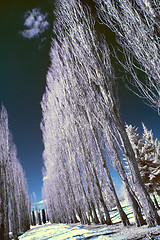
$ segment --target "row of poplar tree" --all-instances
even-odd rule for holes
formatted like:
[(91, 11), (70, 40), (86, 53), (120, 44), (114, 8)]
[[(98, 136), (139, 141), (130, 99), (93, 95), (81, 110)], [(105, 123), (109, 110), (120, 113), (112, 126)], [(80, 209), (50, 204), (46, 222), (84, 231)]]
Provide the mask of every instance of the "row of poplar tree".
[[(41, 124), (44, 146), (43, 188), (42, 192), (49, 218), (53, 223), (70, 223), (79, 221), (89, 224), (90, 222), (112, 224), (109, 210), (112, 206), (116, 205), (124, 225), (130, 225), (129, 220), (119, 201), (110, 172), (112, 164), (119, 174), (125, 187), (126, 193), (133, 211), (136, 225), (141, 226), (146, 223), (150, 226), (160, 225), (160, 217), (147, 189), (140, 173), (137, 160), (137, 153), (134, 148), (120, 117), (120, 108), (117, 85), (117, 80), (111, 62), (111, 53), (105, 38), (95, 31), (95, 21), (89, 8), (81, 4), (79, 0), (56, 1), (55, 14), (56, 19), (54, 23), (52, 44), (50, 54), (51, 64), (47, 76), (46, 90), (41, 103), (43, 117)], [(152, 9), (156, 15), (156, 9), (147, 1), (125, 1), (97, 0), (97, 10), (102, 21), (118, 34), (120, 44), (124, 47), (125, 70), (130, 72), (138, 87), (143, 87), (141, 94), (151, 94), (153, 89), (151, 82), (156, 82), (157, 77), (158, 51), (158, 38), (156, 38), (157, 25), (152, 24), (153, 30), (149, 28), (151, 23), (157, 16), (151, 15)], [(148, 77), (149, 84), (139, 82), (136, 73), (136, 67), (144, 71)], [(154, 97), (148, 97), (159, 110), (158, 99), (154, 90)], [(122, 154), (130, 170), (126, 170)], [(157, 162), (159, 167), (159, 156)], [(136, 60), (132, 62), (134, 56)], [(141, 160), (146, 161), (145, 157)]]
[(24, 172), (20, 163), (17, 157), (17, 152), (15, 144), (12, 139), (12, 135), (8, 127), (8, 115), (6, 110), (4, 106), (2, 105), (0, 113), (0, 239), (5, 240), (9, 240), (9, 232), (12, 232), (12, 236), (14, 239), (18, 239), (18, 235), (26, 231), (30, 228), (30, 211), (28, 190)]

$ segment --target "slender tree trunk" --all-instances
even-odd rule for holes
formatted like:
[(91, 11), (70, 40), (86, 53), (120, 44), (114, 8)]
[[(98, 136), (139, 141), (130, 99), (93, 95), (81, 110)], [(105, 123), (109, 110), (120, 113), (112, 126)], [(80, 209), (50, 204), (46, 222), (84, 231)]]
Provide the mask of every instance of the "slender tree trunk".
[(112, 223), (109, 212), (104, 200), (102, 192), (100, 186), (98, 178), (94, 167), (93, 165), (93, 169), (96, 180), (96, 182), (99, 192), (100, 197), (100, 201), (103, 207), (106, 218), (106, 223), (107, 225), (111, 225)]
[(42, 209), (42, 218), (43, 224), (46, 224), (46, 218), (45, 209)]
[(6, 224), (8, 224), (8, 218), (6, 223), (6, 215), (5, 206), (6, 208), (5, 204), (8, 205), (8, 203), (4, 200), (6, 200), (5, 197), (6, 191), (4, 187), (4, 179), (2, 179), (2, 168), (0, 165), (0, 239), (7, 240), (9, 239), (9, 231), (6, 231), (10, 228), (9, 227), (8, 225), (6, 229)]
[[(104, 209), (105, 214), (106, 218), (105, 224), (106, 223), (107, 225), (111, 225), (112, 224), (108, 209), (105, 203), (102, 193), (99, 182), (96, 172), (96, 171), (92, 162), (91, 161), (90, 159), (89, 161), (90, 163), (94, 173), (94, 175), (93, 177), (93, 173), (92, 173), (90, 168), (88, 167), (86, 163), (85, 164), (85, 168), (87, 168), (86, 170), (90, 176), (90, 177), (94, 178), (95, 176), (96, 182), (96, 184), (99, 192), (100, 198), (100, 200)], [(85, 155), (85, 149), (84, 144), (81, 138), (80, 133), (77, 125), (76, 123), (77, 134), (78, 132), (79, 139), (81, 139), (82, 147), (84, 155)], [(86, 195), (85, 190), (84, 190), (83, 190), (85, 194), (87, 201), (88, 199)], [(90, 192), (89, 186), (87, 186), (88, 188), (88, 192)], [(79, 174), (81, 178), (80, 172), (78, 167)], [(94, 181), (93, 179), (92, 184), (93, 185), (94, 185), (93, 181)], [(91, 215), (91, 216), (93, 220), (92, 213)], [(96, 222), (97, 220), (98, 216), (97, 218), (96, 216)], [(84, 185), (83, 188), (84, 189)]]
[(0, 177), (2, 176), (2, 186), (1, 184), (2, 188), (0, 189), (1, 195), (1, 200), (0, 198), (1, 206), (0, 213), (2, 217), (0, 229), (1, 227), (0, 231), (0, 233), (2, 228), (2, 237), (3, 235), (2, 239), (4, 240), (8, 240), (9, 238), (9, 208), (8, 203), (9, 205), (8, 196), (8, 187), (7, 180), (6, 167), (4, 164), (1, 169), (2, 169), (2, 170), (0, 174), (3, 174)]
[(73, 218), (73, 222), (76, 223), (78, 223), (79, 222), (76, 216), (75, 210), (73, 208), (73, 213), (72, 214)]
[(93, 183), (93, 189), (94, 199), (96, 204), (96, 208), (98, 212), (99, 216), (99, 217), (101, 224), (105, 224), (106, 223), (104, 217), (104, 216), (101, 210), (100, 203), (100, 198), (101, 197), (97, 196), (97, 192), (94, 185), (95, 184), (93, 181), (92, 185)]
[(91, 218), (91, 222), (94, 222), (94, 219), (91, 206), (91, 203), (89, 203), (89, 215)]
[(100, 90), (105, 102), (106, 102), (106, 106), (109, 106), (108, 111), (108, 113), (112, 119), (118, 131), (122, 143), (124, 147), (125, 153), (125, 155), (128, 160), (131, 171), (136, 189), (141, 199), (143, 210), (146, 217), (146, 221), (149, 227), (154, 227), (152, 226), (160, 225), (160, 218), (154, 205), (147, 191), (140, 175), (140, 174), (134, 152), (123, 124), (120, 118), (118, 109), (117, 108), (115, 104), (117, 104), (113, 101), (114, 97), (109, 93), (107, 94), (106, 90), (101, 86), (100, 85)]
[(117, 151), (113, 145), (113, 149), (116, 155), (116, 162), (117, 166), (116, 168), (125, 186), (125, 187), (129, 201), (132, 207), (135, 219), (136, 225), (138, 227), (142, 226), (142, 225), (146, 224), (145, 220), (143, 218), (140, 206), (136, 199), (129, 183), (124, 169), (122, 161), (117, 152)]
[(118, 197), (116, 193), (112, 179), (107, 165), (105, 159), (104, 159), (102, 151), (98, 141), (96, 135), (94, 128), (92, 125), (92, 122), (89, 114), (88, 111), (86, 111), (87, 115), (90, 125), (91, 130), (93, 134), (94, 138), (96, 144), (100, 159), (106, 172), (108, 180), (109, 185), (114, 198), (116, 202), (116, 205), (120, 215), (120, 217), (124, 225), (125, 226), (130, 225), (129, 220), (127, 216), (123, 210), (120, 204)]
[(158, 208), (156, 209), (160, 209), (160, 207), (154, 193), (152, 193), (154, 200), (155, 206)]
[(96, 204), (97, 202), (97, 209), (98, 211), (101, 224), (105, 224), (106, 222), (104, 218), (104, 216), (102, 210), (101, 211), (100, 206), (101, 208), (99, 200), (97, 198)]
[(93, 210), (94, 218), (94, 222), (95, 224), (99, 224), (100, 222), (96, 212), (95, 206), (92, 200), (91, 199), (92, 212)]
[(112, 193), (113, 193), (113, 196), (116, 202), (116, 204), (119, 214), (124, 226), (130, 225), (129, 220), (127, 216), (123, 210), (123, 209), (120, 204), (119, 200), (114, 187), (110, 174), (107, 166), (105, 162), (104, 164), (104, 167), (106, 171), (108, 177), (109, 183), (110, 188)]
[(42, 225), (41, 216), (40, 211), (38, 211), (38, 219), (39, 225)]
[(139, 227), (146, 224), (145, 220), (143, 218), (141, 210), (139, 205), (132, 192), (132, 191), (129, 186), (126, 182), (124, 182), (126, 189), (129, 201), (132, 207), (135, 220), (137, 228), (138, 227)]
[[(89, 159), (89, 161), (91, 165), (92, 170), (88, 167), (88, 173), (91, 178), (92, 187), (93, 189), (95, 198), (94, 198), (96, 202), (98, 211), (100, 216), (101, 222), (103, 224), (111, 225), (112, 224), (111, 219), (109, 213), (109, 212), (105, 203), (102, 193), (99, 182), (96, 172), (96, 171), (92, 162)], [(106, 221), (104, 218), (103, 214), (102, 214), (99, 206), (99, 202), (101, 202), (102, 206), (103, 206), (106, 217)], [(95, 183), (98, 190), (99, 195), (97, 199), (97, 196), (96, 191), (94, 185)], [(87, 186), (89, 194), (90, 192), (90, 187), (88, 186)], [(96, 220), (97, 223), (97, 220), (98, 216), (97, 216), (94, 221)], [(96, 213), (94, 210), (94, 214)], [(93, 172), (91, 171), (93, 170)]]
[(78, 208), (78, 215), (82, 224), (88, 224), (88, 220), (85, 212), (81, 210), (80, 205)]
[[(13, 234), (14, 239), (18, 239), (19, 221), (18, 214), (17, 206), (17, 203), (15, 197), (16, 191), (15, 193), (15, 188), (14, 186), (15, 182), (13, 181), (12, 184), (10, 181), (10, 197), (11, 213), (11, 230)], [(10, 179), (12, 180), (14, 179)], [(12, 173), (13, 175), (13, 172)]]
[[(83, 183), (82, 178), (78, 164), (75, 158), (76, 164), (76, 165), (79, 175), (79, 177), (83, 191), (83, 193), (85, 197), (87, 204), (88, 211), (90, 216), (91, 216), (91, 217), (94, 222), (94, 219), (92, 213), (91, 208), (88, 197), (85, 190)], [(89, 171), (89, 170), (85, 163), (84, 162), (85, 166), (85, 170), (88, 171)], [(82, 141), (81, 140), (83, 151), (84, 154), (84, 146)], [(90, 192), (90, 188), (88, 184), (87, 185), (88, 192)], [(77, 131), (79, 135), (79, 139), (80, 137), (80, 136), (78, 128), (77, 127)]]
[[(95, 168), (93, 163), (89, 160), (90, 165), (91, 163), (91, 168), (88, 167), (88, 173), (92, 180), (91, 181), (93, 189), (94, 191), (94, 184), (97, 184), (96, 185), (98, 190), (99, 196), (97, 200), (96, 194), (97, 196), (96, 192), (94, 195), (95, 195), (96, 204), (98, 200), (99, 201), (100, 201), (104, 209), (105, 214), (106, 218), (105, 222), (107, 225), (111, 225), (112, 223), (109, 213), (108, 209), (105, 203), (101, 189), (97, 175)], [(90, 192), (90, 188), (91, 187), (87, 186), (88, 188), (88, 192)], [(103, 217), (101, 219), (103, 220), (100, 222), (104, 222)], [(93, 173), (92, 171), (93, 169)], [(93, 182), (95, 181), (95, 183)]]
[[(93, 199), (90, 198), (90, 202), (88, 199), (89, 203), (90, 209), (92, 221), (96, 224), (100, 223), (99, 219), (97, 215), (95, 203), (94, 204)], [(89, 195), (91, 192), (90, 187), (87, 183), (87, 188)]]
[[(72, 201), (74, 205), (73, 209), (76, 210), (77, 210), (77, 204), (76, 199), (72, 185), (69, 174), (68, 170), (67, 170), (65, 165), (63, 161), (62, 162), (63, 168), (65, 169), (65, 173), (67, 182), (68, 189), (69, 191), (69, 195), (72, 199)], [(82, 214), (81, 215), (82, 217)]]
[(125, 150), (125, 154), (128, 160), (133, 178), (134, 183), (137, 191), (140, 197), (143, 208), (144, 213), (146, 217), (146, 221), (149, 227), (154, 227), (152, 226), (160, 225), (160, 218), (154, 205), (145, 187), (140, 175), (138, 167), (133, 150), (129, 140), (123, 124), (122, 123), (119, 116), (118, 116), (117, 112), (115, 112), (114, 117), (115, 125), (116, 125), (123, 144)]
[(36, 212), (32, 211), (32, 218), (33, 226), (36, 226), (36, 222), (35, 213)]
[(20, 215), (21, 219), (21, 223), (22, 223), (21, 227), (21, 231), (25, 232), (29, 230), (30, 228), (30, 219), (29, 215), (28, 208), (26, 201), (26, 197), (25, 192), (20, 193), (22, 194), (21, 205), (22, 207), (20, 212), (21, 216)]
[[(88, 211), (90, 216), (92, 217), (92, 213), (91, 213), (89, 205), (90, 205), (89, 200), (86, 193), (82, 179), (81, 173), (77, 162), (75, 158), (76, 163), (76, 167), (79, 174), (79, 177), (80, 181), (84, 196), (85, 196), (85, 199), (87, 203), (87, 211)], [(86, 213), (82, 213), (83, 217), (83, 221), (87, 222), (87, 224), (90, 224), (90, 222), (87, 216), (86, 217)], [(71, 155), (70, 152), (70, 147), (68, 143), (69, 142), (67, 142), (69, 154), (69, 156)], [(79, 134), (79, 138), (80, 136), (79, 131), (77, 126), (76, 125), (77, 133)], [(83, 143), (83, 141), (82, 144), (83, 152), (85, 155), (84, 151), (85, 153)], [(74, 198), (76, 197), (74, 196), (73, 196)], [(88, 183), (87, 186), (88, 188)], [(73, 188), (72, 191), (73, 193)], [(68, 181), (68, 178), (67, 179)], [(75, 200), (76, 202), (76, 199)]]

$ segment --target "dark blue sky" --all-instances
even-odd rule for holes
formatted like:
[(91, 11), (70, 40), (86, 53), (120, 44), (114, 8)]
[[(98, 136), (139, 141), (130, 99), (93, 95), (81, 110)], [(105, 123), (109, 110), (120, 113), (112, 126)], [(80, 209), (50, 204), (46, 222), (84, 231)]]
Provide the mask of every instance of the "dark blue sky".
[[(42, 1), (38, 0), (26, 1), (14, 0), (16, 1), (5, 1), (5, 3), (0, 3), (0, 28), (1, 32), (0, 43), (0, 102), (3, 102), (9, 114), (9, 127), (13, 134), (14, 141), (17, 147), (18, 153), (18, 157), (25, 171), (29, 187), (29, 193), (35, 192), (37, 196), (37, 201), (41, 201), (42, 173), (42, 159), (43, 145), (40, 127), (41, 115), (40, 102), (45, 89), (45, 79), (49, 65), (49, 53), (51, 38), (53, 16), (52, 14), (53, 4), (48, 0)], [(123, 121), (140, 127), (142, 121), (149, 129), (153, 129), (154, 136), (160, 138), (159, 127), (159, 117), (157, 113), (147, 106), (136, 96), (123, 86), (123, 85), (119, 78), (121, 106), (121, 114)], [(28, 11), (33, 12), (31, 11), (36, 8), (43, 14), (48, 13), (45, 19), (49, 24), (44, 32), (30, 39), (23, 36), (19, 33), (25, 29), (24, 24), (26, 16), (25, 13)], [(108, 35), (108, 39), (112, 39), (112, 34)]]
[(9, 118), (9, 127), (13, 134), (13, 136), (18, 152), (18, 157), (26, 173), (26, 177), (29, 185), (29, 191), (31, 195), (34, 190), (37, 196), (37, 200), (41, 200), (41, 192), (42, 178), (41, 174), (42, 164), (42, 156), (43, 146), (40, 128), (41, 114), (40, 103), (42, 95), (45, 90), (45, 79), (49, 63), (49, 53), (51, 34), (51, 23), (48, 27), (47, 30), (43, 33), (31, 39), (24, 38), (19, 32), (24, 30), (24, 16), (27, 11), (32, 11), (32, 9), (39, 7), (42, 14), (48, 12), (46, 19), (48, 22), (52, 22), (52, 5), (49, 1), (45, 1), (45, 4), (41, 4), (42, 1), (32, 1), (32, 5), (29, 1), (19, 1), (13, 1), (3, 3), (5, 4), (0, 3), (0, 27), (1, 31), (0, 44), (0, 102), (3, 102), (8, 112)]

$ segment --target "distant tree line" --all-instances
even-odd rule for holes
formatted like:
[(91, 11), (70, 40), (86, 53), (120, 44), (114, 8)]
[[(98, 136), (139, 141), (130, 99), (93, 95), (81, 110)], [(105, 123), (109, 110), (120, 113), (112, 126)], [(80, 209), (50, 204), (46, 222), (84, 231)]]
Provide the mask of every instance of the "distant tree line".
[[(102, 222), (100, 223), (112, 224), (109, 210), (113, 205), (117, 206), (122, 221), (125, 226), (130, 224), (129, 220), (120, 203), (116, 192), (110, 172), (110, 163), (114, 166), (121, 178), (126, 190), (128, 198), (133, 209), (136, 225), (140, 226), (146, 223), (150, 226), (155, 226), (160, 224), (160, 217), (147, 189), (139, 167), (139, 163), (127, 131), (120, 118), (120, 107), (116, 77), (111, 62), (111, 55), (110, 50), (104, 36), (99, 36), (96, 32), (94, 26), (95, 22), (92, 16), (89, 7), (83, 6), (80, 1), (70, 0), (56, 1), (56, 6), (55, 15), (56, 19), (54, 23), (52, 44), (50, 54), (51, 64), (47, 74), (46, 89), (41, 103), (42, 111), (42, 116), (41, 128), (43, 136), (44, 147), (43, 160), (44, 158), (43, 181), (43, 187), (42, 192), (49, 218), (53, 223), (73, 223), (79, 221), (86, 224)], [(103, 15), (100, 11), (101, 18), (107, 15), (108, 19), (111, 17), (112, 9), (111, 1), (101, 1), (100, 0), (99, 9), (104, 10)], [(124, 9), (121, 10), (119, 3), (127, 1), (112, 1), (120, 12), (116, 14), (117, 19), (120, 13), (125, 14)], [(124, 162), (121, 156), (123, 154), (129, 166), (132, 179), (128, 176)], [(107, 11), (106, 3), (111, 4), (107, 7), (111, 12)], [(129, 1), (128, 7), (131, 6), (131, 1)], [(145, 73), (149, 74), (147, 68)], [(144, 221), (143, 213), (145, 217)]]
[[(32, 226), (36, 226), (38, 223), (38, 225), (42, 225), (43, 224), (41, 223), (46, 224), (47, 220), (48, 220), (46, 214), (45, 209), (41, 209), (43, 210), (38, 210), (36, 215), (34, 210), (32, 210), (31, 222)], [(37, 219), (36, 217), (37, 214)]]
[(30, 228), (30, 210), (28, 190), (24, 172), (20, 163), (17, 157), (17, 152), (16, 147), (13, 141), (11, 132), (9, 131), (8, 124), (8, 115), (6, 110), (3, 104), (0, 113), (0, 239), (5, 240), (9, 240), (9, 232), (11, 232), (14, 239), (18, 239), (18, 235), (26, 231)]
[[(38, 225), (42, 225), (42, 223), (44, 224), (48, 221), (47, 217), (47, 213), (46, 211), (48, 210), (44, 209), (38, 209), (37, 203), (36, 196), (35, 192), (33, 192), (34, 204), (32, 201), (32, 196), (31, 199), (32, 207), (31, 220), (31, 224), (34, 226), (38, 224)], [(45, 200), (43, 205), (45, 206)]]

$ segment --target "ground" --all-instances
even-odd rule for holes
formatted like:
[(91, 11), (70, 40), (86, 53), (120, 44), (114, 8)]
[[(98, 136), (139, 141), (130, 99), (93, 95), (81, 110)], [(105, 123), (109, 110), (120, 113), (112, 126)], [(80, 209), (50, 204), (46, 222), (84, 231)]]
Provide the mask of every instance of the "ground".
[(68, 224), (54, 224), (48, 223), (44, 225), (33, 227), (23, 235), (19, 237), (19, 240), (78, 240), (83, 239), (83, 240), (87, 239), (108, 240), (160, 240), (160, 226), (149, 228), (146, 225), (141, 227), (136, 227), (134, 221), (133, 213), (131, 207), (125, 202), (121, 202), (123, 208), (128, 217), (131, 224), (130, 226), (124, 227), (122, 223), (120, 222), (120, 218), (117, 210), (115, 207), (110, 213), (113, 224), (109, 226), (105, 225), (98, 224), (98, 225), (93, 224), (89, 225), (83, 225), (79, 223), (67, 225)]
[(33, 228), (18, 238), (21, 240), (64, 240), (68, 239), (69, 240), (74, 239), (78, 240), (82, 239), (115, 240), (141, 240), (152, 240), (150, 239), (160, 240), (160, 226), (159, 226), (152, 228), (147, 228), (147, 226), (139, 227), (138, 229), (133, 223), (132, 225), (127, 227), (123, 227), (122, 223), (116, 223), (110, 226), (100, 225), (101, 224), (97, 225), (92, 224), (88, 226), (87, 225), (75, 224), (68, 225), (66, 224), (52, 224), (48, 223), (48, 224)]
[[(133, 224), (130, 226), (124, 227), (122, 223), (116, 223), (108, 227), (110, 231), (109, 231), (110, 236), (114, 239), (117, 239), (117, 237), (124, 236), (124, 237), (120, 239), (129, 240), (136, 240), (143, 239), (147, 240), (151, 239), (160, 240), (160, 226), (149, 228), (146, 225), (141, 227), (136, 227), (135, 224)], [(95, 229), (104, 228), (104, 225), (94, 225), (96, 226), (91, 225), (86, 228)], [(84, 227), (86, 227), (85, 225)]]

